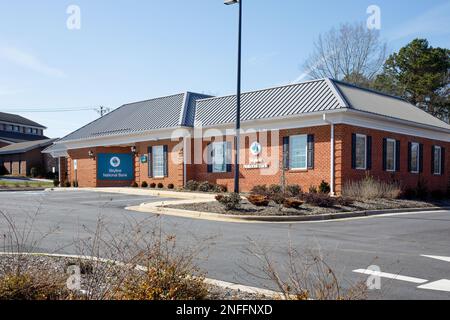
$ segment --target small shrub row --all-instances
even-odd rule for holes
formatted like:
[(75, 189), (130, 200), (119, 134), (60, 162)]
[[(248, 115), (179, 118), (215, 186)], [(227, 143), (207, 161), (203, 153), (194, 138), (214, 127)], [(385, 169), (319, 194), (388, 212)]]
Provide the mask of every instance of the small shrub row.
[(223, 193), (227, 192), (227, 187), (222, 185), (219, 185), (208, 182), (199, 182), (191, 180), (186, 183), (185, 189), (189, 191), (211, 192), (219, 193)]
[(395, 182), (385, 182), (375, 179), (371, 176), (367, 175), (364, 179), (357, 181), (351, 181), (346, 183), (343, 188), (342, 192), (343, 196), (355, 199), (365, 200), (384, 199), (396, 199), (400, 197), (401, 193), (401, 189), (399, 183)]

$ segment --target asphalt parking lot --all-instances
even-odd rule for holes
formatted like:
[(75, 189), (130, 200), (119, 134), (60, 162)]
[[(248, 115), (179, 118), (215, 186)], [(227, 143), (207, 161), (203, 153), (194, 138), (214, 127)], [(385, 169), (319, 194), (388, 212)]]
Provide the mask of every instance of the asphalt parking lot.
[[(250, 247), (250, 240), (265, 246), (270, 246), (274, 260), (280, 262), (287, 258), (286, 251), (290, 242), (298, 249), (319, 249), (325, 255), (337, 274), (347, 283), (365, 280), (370, 273), (367, 268), (372, 265), (379, 266), (381, 273), (381, 290), (370, 291), (370, 298), (401, 299), (450, 299), (450, 232), (450, 212), (446, 211), (384, 216), (361, 219), (315, 223), (291, 224), (242, 224), (206, 221), (164, 216), (157, 216), (125, 210), (124, 208), (145, 202), (169, 200), (153, 197), (81, 191), (63, 192), (14, 192), (0, 193), (0, 210), (12, 217), (17, 226), (23, 226), (31, 216), (37, 215), (33, 233), (38, 235), (57, 225), (59, 230), (41, 242), (35, 250), (39, 251), (65, 253), (77, 253), (73, 243), (76, 238), (89, 236), (86, 227), (94, 230), (100, 215), (106, 224), (119, 232), (125, 223), (131, 220), (143, 226), (157, 222), (166, 233), (176, 235), (179, 245), (189, 247), (197, 246), (200, 242), (207, 241), (208, 245), (199, 258), (199, 264), (210, 278), (262, 287), (273, 287), (271, 283), (251, 276), (242, 267), (257, 263), (246, 249)], [(0, 219), (0, 232), (4, 233), (9, 230), (5, 221)]]

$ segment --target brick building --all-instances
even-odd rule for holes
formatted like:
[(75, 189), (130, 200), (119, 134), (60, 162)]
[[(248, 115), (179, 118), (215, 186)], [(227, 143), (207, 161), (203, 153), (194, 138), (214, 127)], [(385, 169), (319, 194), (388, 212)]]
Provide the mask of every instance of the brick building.
[(42, 151), (56, 140), (52, 139), (46, 139), (44, 140), (30, 141), (11, 144), (0, 149), (0, 169), (4, 174), (16, 176), (30, 176), (32, 168), (36, 168), (38, 173), (43, 176), (45, 176), (56, 168), (56, 160), (52, 158), (49, 154), (43, 154)]
[[(247, 191), (257, 184), (299, 184), (306, 190), (311, 186), (318, 186), (323, 180), (329, 183), (336, 194), (347, 181), (363, 178), (367, 174), (383, 180), (399, 180), (404, 187), (415, 187), (420, 179), (424, 179), (432, 190), (446, 190), (450, 182), (449, 166), (450, 126), (404, 100), (330, 79), (322, 79), (298, 84), (249, 92), (242, 95), (242, 130), (240, 138), (240, 171), (242, 191)], [(207, 181), (233, 187), (234, 130), (236, 96), (212, 97), (187, 92), (180, 94), (125, 105), (59, 140), (47, 152), (60, 158), (60, 163), (67, 167), (67, 180), (77, 180), (81, 187), (129, 186), (133, 182), (163, 183), (182, 187), (188, 180)]]
[(31, 120), (25, 118), (18, 115), (0, 112), (0, 148), (15, 143), (48, 139), (48, 138), (44, 136), (44, 130), (47, 128)]

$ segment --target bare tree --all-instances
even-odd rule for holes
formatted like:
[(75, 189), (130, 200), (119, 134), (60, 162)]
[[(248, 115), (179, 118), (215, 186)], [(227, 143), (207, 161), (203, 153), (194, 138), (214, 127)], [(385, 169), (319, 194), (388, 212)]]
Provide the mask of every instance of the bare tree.
[(370, 30), (362, 23), (351, 24), (347, 23), (340, 26), (339, 29), (334, 28), (324, 34), (319, 36), (318, 40), (314, 43), (314, 51), (304, 65), (305, 72), (309, 77), (313, 79), (329, 77), (339, 80), (344, 80), (356, 84), (367, 84), (364, 82), (370, 82), (381, 70), (386, 59), (387, 49), (386, 43), (382, 42), (378, 31), (374, 30)]

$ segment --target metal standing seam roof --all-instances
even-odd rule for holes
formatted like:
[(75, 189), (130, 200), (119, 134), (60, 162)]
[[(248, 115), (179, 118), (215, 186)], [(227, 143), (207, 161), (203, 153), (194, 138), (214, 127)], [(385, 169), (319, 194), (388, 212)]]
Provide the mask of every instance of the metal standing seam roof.
[[(390, 118), (398, 119), (450, 130), (449, 125), (419, 108), (400, 98), (369, 90), (331, 79), (322, 79), (295, 84), (243, 93), (241, 99), (241, 122), (263, 119), (279, 118), (340, 109), (351, 109), (373, 114), (381, 115)], [(197, 100), (195, 121), (196, 125), (209, 126), (234, 123), (236, 119), (236, 95), (227, 96)]]
[[(275, 118), (346, 108), (346, 104), (336, 92), (327, 79), (321, 79), (297, 84), (278, 87), (243, 93), (241, 99), (241, 121), (248, 121), (262, 119)], [(235, 104), (236, 106), (236, 95), (231, 95), (222, 97), (205, 99), (197, 101), (196, 123), (205, 126), (234, 123), (236, 119)]]
[(18, 115), (14, 114), (0, 112), (0, 122), (5, 122), (13, 124), (17, 124), (22, 125), (36, 127), (44, 129), (46, 129), (46, 127), (40, 124), (28, 119)]
[(184, 93), (137, 102), (124, 105), (61, 139), (56, 143), (63, 143), (67, 141), (76, 140), (88, 139), (142, 132), (167, 128), (172, 128), (186, 126), (193, 126), (193, 112), (195, 112), (195, 101), (200, 98), (211, 97), (209, 96), (197, 93), (186, 92)]
[(44, 139), (46, 140), (30, 141), (19, 143), (11, 144), (11, 145), (0, 148), (0, 155), (13, 154), (24, 153), (37, 148), (46, 147), (52, 144), (56, 139)]

